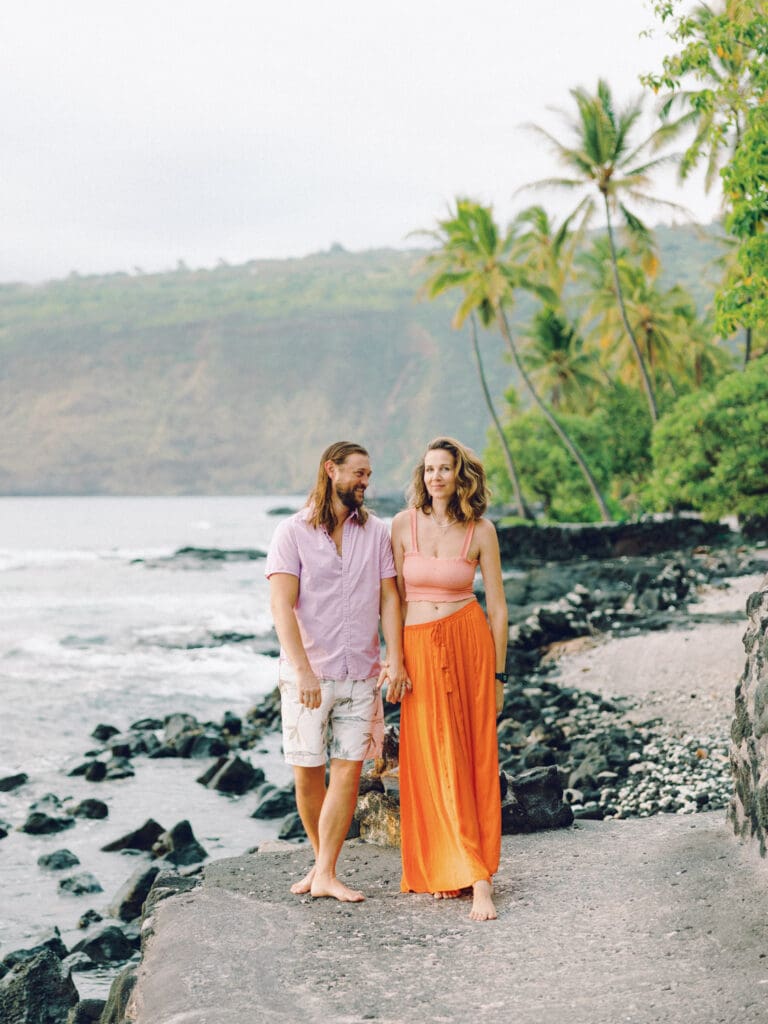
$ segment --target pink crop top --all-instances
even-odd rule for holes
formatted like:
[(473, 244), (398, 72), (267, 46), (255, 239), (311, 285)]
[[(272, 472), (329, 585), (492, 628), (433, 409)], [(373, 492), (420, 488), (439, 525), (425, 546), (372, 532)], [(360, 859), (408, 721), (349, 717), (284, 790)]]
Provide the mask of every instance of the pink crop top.
[(474, 521), (469, 524), (460, 556), (445, 558), (423, 556), (418, 550), (417, 531), (417, 509), (411, 508), (410, 513), (412, 547), (404, 555), (403, 576), (407, 601), (455, 602), (474, 597), (473, 582), (478, 561), (467, 558), (475, 527)]

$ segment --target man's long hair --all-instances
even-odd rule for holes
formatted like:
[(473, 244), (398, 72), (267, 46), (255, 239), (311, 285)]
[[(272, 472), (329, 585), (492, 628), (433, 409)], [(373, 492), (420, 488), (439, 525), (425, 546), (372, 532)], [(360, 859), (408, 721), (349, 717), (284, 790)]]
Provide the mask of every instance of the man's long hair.
[[(360, 445), (352, 442), (342, 441), (331, 444), (321, 455), (316, 482), (306, 501), (309, 510), (308, 523), (315, 528), (324, 527), (330, 535), (335, 528), (337, 521), (332, 509), (333, 484), (325, 468), (325, 462), (331, 461), (338, 466), (342, 466), (350, 455), (357, 454), (369, 457), (368, 451)], [(357, 516), (361, 525), (365, 524), (368, 514), (363, 505), (357, 511)]]
[(482, 464), (473, 451), (451, 437), (438, 437), (429, 443), (420, 463), (415, 467), (408, 493), (409, 506), (422, 510), (427, 515), (432, 514), (432, 499), (427, 490), (424, 480), (425, 460), (427, 452), (437, 450), (445, 450), (454, 456), (456, 470), (456, 490), (450, 501), (448, 511), (458, 522), (465, 522), (480, 519), (487, 508), (490, 493)]

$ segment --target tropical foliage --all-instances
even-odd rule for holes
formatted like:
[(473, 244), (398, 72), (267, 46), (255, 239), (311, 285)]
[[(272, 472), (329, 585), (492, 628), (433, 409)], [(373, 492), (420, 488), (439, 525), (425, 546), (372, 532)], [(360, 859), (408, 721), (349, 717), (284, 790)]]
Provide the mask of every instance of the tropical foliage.
[[(763, 455), (768, 362), (752, 363), (768, 339), (768, 71), (768, 15), (761, 0), (724, 0), (717, 7), (699, 3), (687, 17), (677, 13), (677, 0), (657, 0), (652, 5), (681, 49), (645, 80), (657, 96), (657, 124), (638, 136), (645, 115), (642, 97), (620, 104), (607, 81), (599, 78), (595, 91), (574, 87), (562, 135), (536, 124), (528, 125), (552, 150), (562, 172), (525, 187), (574, 192), (573, 212), (560, 222), (541, 204), (523, 209), (505, 230), (488, 206), (463, 197), (431, 235), (438, 246), (428, 258), (430, 296), (459, 290), (454, 327), (476, 312), (481, 325), (501, 334), (514, 367), (504, 423), (493, 409), (495, 428), (486, 454), (497, 495), (551, 519), (585, 520), (686, 506), (711, 516), (730, 511), (765, 512), (768, 463)], [(692, 277), (686, 255), (671, 261), (660, 260), (657, 236), (638, 215), (641, 208), (675, 208), (653, 190), (654, 171), (676, 161), (681, 180), (703, 163), (707, 189), (722, 181), (726, 236), (708, 271)], [(746, 374), (735, 373), (735, 332), (743, 329)], [(508, 315), (526, 296), (531, 313), (511, 330)], [(481, 341), (475, 333), (472, 340), (479, 362)]]
[(707, 518), (716, 519), (731, 512), (741, 515), (768, 515), (768, 446), (764, 443), (768, 432), (768, 356), (753, 361), (745, 371), (732, 373), (723, 378), (711, 392), (695, 392), (685, 397), (659, 422), (653, 437), (654, 471), (652, 485), (654, 496), (661, 507), (689, 508), (699, 511)]

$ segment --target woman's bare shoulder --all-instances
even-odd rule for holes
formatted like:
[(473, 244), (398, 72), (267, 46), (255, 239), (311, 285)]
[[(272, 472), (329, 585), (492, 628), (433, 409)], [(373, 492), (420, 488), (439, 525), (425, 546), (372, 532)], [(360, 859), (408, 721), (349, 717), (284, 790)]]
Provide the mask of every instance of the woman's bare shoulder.
[(489, 544), (498, 547), (498, 539), (495, 524), (490, 520), (485, 518), (481, 518), (475, 521), (475, 537), (478, 543), (482, 546)]

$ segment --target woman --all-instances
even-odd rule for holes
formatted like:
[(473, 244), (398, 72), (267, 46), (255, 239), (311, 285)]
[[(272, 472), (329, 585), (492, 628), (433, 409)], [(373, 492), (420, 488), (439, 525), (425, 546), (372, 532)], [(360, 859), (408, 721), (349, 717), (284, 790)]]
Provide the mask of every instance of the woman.
[[(401, 891), (432, 892), (438, 898), (452, 898), (471, 888), (474, 897), (470, 918), (480, 921), (496, 918), (491, 879), (498, 867), (500, 848), (500, 817), (496, 717), (501, 709), (507, 641), (507, 613), (495, 527), (483, 517), (488, 498), (484, 469), (474, 454), (451, 437), (432, 440), (412, 479), (408, 509), (394, 517), (392, 539), (401, 597), (405, 604), (404, 654), (409, 683), (388, 685), (388, 700), (402, 700), (400, 736), (400, 780), (403, 877)], [(487, 619), (473, 594), (473, 580), (479, 563), (486, 595)]]

